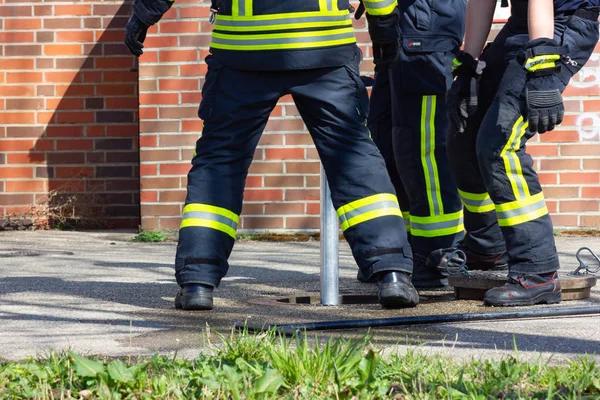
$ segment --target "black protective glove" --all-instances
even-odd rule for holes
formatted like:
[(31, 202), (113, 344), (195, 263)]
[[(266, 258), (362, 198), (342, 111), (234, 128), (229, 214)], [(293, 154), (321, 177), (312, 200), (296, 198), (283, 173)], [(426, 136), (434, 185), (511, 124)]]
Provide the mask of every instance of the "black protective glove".
[(374, 62), (376, 67), (376, 71), (390, 67), (397, 62), (400, 54), (400, 50), (399, 37), (400, 37), (399, 26), (400, 13), (397, 6), (392, 13), (384, 16), (373, 16), (367, 13), (368, 29), (373, 44)]
[(557, 75), (561, 68), (560, 63), (564, 50), (552, 39), (542, 38), (528, 42), (519, 53), (518, 60), (528, 72), (524, 93), (526, 108), (524, 115), (529, 123), (529, 131), (542, 133), (552, 130), (563, 121), (564, 113), (564, 106), (560, 86), (560, 80)]
[(136, 56), (143, 54), (143, 42), (146, 37), (147, 29), (159, 21), (165, 13), (169, 10), (174, 1), (164, 0), (135, 0), (133, 7), (133, 12), (131, 17), (126, 26), (125, 43), (131, 53)]
[(146, 37), (148, 26), (143, 23), (134, 13), (126, 25), (125, 44), (129, 50), (132, 54), (138, 57), (143, 54), (143, 43)]
[(485, 62), (476, 60), (468, 53), (461, 52), (454, 60), (453, 65), (455, 79), (447, 95), (447, 103), (448, 115), (450, 122), (453, 126), (456, 133), (462, 133), (466, 130), (467, 119), (475, 114), (478, 106), (478, 86), (481, 75), (485, 66)]

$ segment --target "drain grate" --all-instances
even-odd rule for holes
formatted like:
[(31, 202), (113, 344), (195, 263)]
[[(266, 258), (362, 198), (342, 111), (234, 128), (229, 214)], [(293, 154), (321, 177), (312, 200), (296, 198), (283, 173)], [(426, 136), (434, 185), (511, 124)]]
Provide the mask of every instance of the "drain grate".
[(17, 257), (29, 257), (51, 255), (74, 255), (74, 253), (69, 251), (45, 250), (18, 249), (0, 249), (0, 258)]

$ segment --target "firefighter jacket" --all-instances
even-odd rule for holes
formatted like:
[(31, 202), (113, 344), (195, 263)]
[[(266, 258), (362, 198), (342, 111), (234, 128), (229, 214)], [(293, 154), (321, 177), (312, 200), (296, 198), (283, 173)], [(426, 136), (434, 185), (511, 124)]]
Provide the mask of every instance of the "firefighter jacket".
[[(356, 56), (356, 41), (353, 27), (349, 0), (217, 0), (218, 9), (212, 37), (211, 52), (223, 63), (232, 68), (244, 70), (296, 70), (340, 66), (345, 65)], [(365, 8), (373, 15), (389, 15), (397, 5), (397, 0), (365, 0)]]

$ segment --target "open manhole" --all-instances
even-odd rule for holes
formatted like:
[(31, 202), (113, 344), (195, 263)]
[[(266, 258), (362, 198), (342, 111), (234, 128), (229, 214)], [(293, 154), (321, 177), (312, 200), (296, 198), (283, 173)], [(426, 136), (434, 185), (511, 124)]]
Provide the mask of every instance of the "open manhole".
[(0, 249), (0, 258), (15, 257), (31, 257), (35, 256), (56, 255), (74, 255), (74, 253), (69, 251), (47, 250), (18, 249)]
[[(456, 299), (473, 300), (482, 300), (486, 291), (492, 288), (502, 286), (507, 282), (507, 272), (470, 271), (470, 276), (453, 276), (449, 277), (449, 285), (454, 287)], [(590, 297), (591, 293), (591, 288), (597, 284), (597, 276), (591, 275), (574, 275), (564, 272), (559, 272), (560, 281), (562, 292), (562, 300), (566, 301), (571, 300), (578, 300)]]

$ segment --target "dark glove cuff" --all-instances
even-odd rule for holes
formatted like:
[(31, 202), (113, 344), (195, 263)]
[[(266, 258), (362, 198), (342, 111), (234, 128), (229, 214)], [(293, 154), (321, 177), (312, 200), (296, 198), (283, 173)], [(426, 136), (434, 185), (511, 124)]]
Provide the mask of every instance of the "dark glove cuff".
[(453, 70), (455, 76), (461, 75), (476, 76), (480, 76), (485, 68), (485, 62), (476, 60), (468, 53), (460, 51), (456, 56), (453, 61)]
[(173, 1), (163, 0), (135, 0), (133, 7), (133, 16), (137, 18), (143, 24), (148, 27), (153, 25), (159, 21), (166, 12), (170, 9), (173, 4)]
[(518, 61), (528, 72), (534, 76), (541, 76), (550, 75), (560, 71), (560, 61), (562, 56), (566, 53), (566, 49), (558, 45), (555, 40), (547, 38), (540, 38), (527, 42), (522, 48), (517, 57)]
[(369, 33), (372, 41), (376, 43), (384, 44), (396, 42), (400, 36), (399, 29), (399, 11), (397, 7), (391, 14), (383, 16), (372, 16), (367, 13), (368, 27)]

